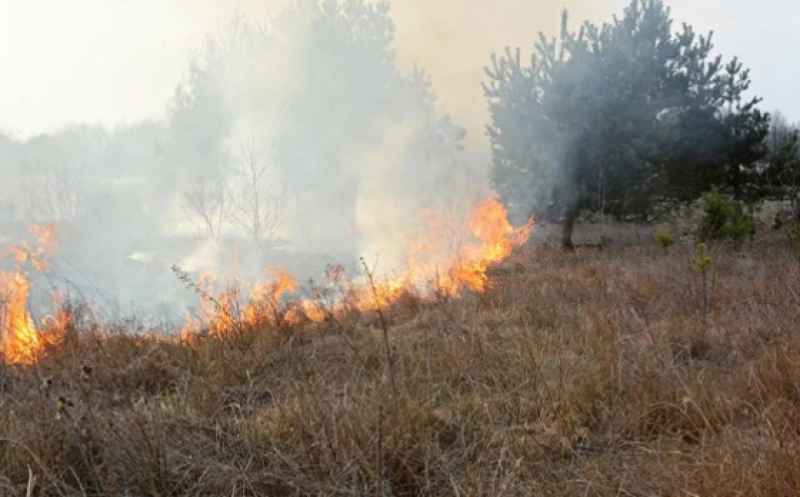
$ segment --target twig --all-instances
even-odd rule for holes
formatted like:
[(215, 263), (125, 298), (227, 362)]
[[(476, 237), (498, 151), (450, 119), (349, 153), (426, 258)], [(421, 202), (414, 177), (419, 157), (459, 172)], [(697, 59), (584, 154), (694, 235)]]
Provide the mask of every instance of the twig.
[(397, 408), (397, 400), (398, 396), (393, 359), (389, 337), (389, 332), (387, 323), (382, 310), (376, 286), (375, 286), (373, 274), (362, 257), (361, 261), (366, 272), (376, 305), (375, 305), (380, 321), (382, 328), (387, 362), (392, 389), (393, 399), (393, 411), (396, 412)]
[(36, 478), (31, 469), (28, 465), (28, 472), (29, 476), (26, 491), (26, 497), (32, 497), (35, 488), (36, 482)]
[(376, 482), (376, 497), (383, 497), (383, 479), (382, 472), (383, 474), (382, 461), (382, 435), (383, 413), (383, 406), (380, 404), (378, 414), (378, 429), (377, 452)]

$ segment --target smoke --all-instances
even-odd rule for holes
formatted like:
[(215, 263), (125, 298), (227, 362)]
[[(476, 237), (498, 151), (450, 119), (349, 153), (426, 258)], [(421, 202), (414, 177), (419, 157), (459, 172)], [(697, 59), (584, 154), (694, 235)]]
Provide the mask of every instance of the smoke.
[(529, 51), (537, 40), (540, 32), (555, 36), (558, 32), (561, 11), (566, 7), (575, 20), (593, 19), (598, 16), (606, 17), (617, 10), (618, 1), (565, 0), (558, 2), (546, 0), (478, 0), (467, 3), (456, 0), (401, 0), (393, 4), (394, 15), (399, 27), (396, 42), (399, 63), (405, 68), (416, 62), (430, 71), (441, 99), (440, 105), (454, 116), (454, 120), (469, 130), (467, 145), (476, 152), (485, 151), (488, 143), (485, 136), (484, 127), (488, 119), (487, 105), (481, 87), (481, 82), (485, 81), (484, 68), (488, 63), (491, 54), (501, 52), (506, 46), (519, 47)]
[[(491, 53), (509, 46), (531, 47), (540, 31), (556, 33), (561, 8), (568, 7), (576, 19), (592, 17), (601, 6), (589, 1), (474, 0), (396, 0), (389, 12), (347, 1), (336, 13), (332, 2), (242, 0), (207, 2), (142, 0), (141, 9), (159, 13), (166, 40), (192, 40), (191, 61), (154, 57), (146, 65), (152, 73), (180, 65), (181, 87), (154, 120), (107, 129), (78, 126), (20, 143), (0, 142), (3, 172), (16, 179), (4, 184), (11, 201), (1, 206), (9, 239), (17, 236), (23, 223), (57, 220), (63, 242), (55, 270), (87, 297), (95, 298), (123, 314), (133, 301), (147, 310), (164, 301), (179, 309), (195, 300), (170, 273), (172, 263), (198, 273), (207, 269), (222, 277), (262, 278), (265, 265), (284, 264), (304, 278), (319, 277), (327, 264), (344, 263), (356, 268), (358, 256), (380, 261), (380, 272), (400, 269), (411, 241), (424, 230), (425, 213), (460, 220), (479, 192), (485, 192), (488, 151), (484, 130), (488, 115), (480, 84)], [(258, 195), (247, 194), (242, 188), (258, 183)]]
[[(554, 36), (558, 33), (560, 15), (564, 8), (568, 9), (572, 18), (578, 20), (605, 18), (625, 5), (627, 0), (560, 0), (472, 0), (467, 3), (460, 0), (393, 0), (391, 4), (391, 15), (397, 25), (393, 47), (397, 56), (398, 67), (407, 73), (416, 64), (426, 69), (432, 76), (439, 99), (439, 109), (452, 115), (455, 122), (467, 129), (468, 133), (465, 143), (475, 153), (485, 153), (487, 144), (484, 130), (488, 117), (487, 107), (480, 83), (485, 80), (484, 70), (491, 54), (500, 52), (507, 46), (531, 50), (541, 31)], [(192, 12), (192, 31), (196, 34), (213, 28), (219, 20), (236, 12), (259, 22), (267, 22), (288, 6), (293, 4), (295, 0), (238, 0), (197, 3), (186, 0), (171, 3), (176, 12)]]

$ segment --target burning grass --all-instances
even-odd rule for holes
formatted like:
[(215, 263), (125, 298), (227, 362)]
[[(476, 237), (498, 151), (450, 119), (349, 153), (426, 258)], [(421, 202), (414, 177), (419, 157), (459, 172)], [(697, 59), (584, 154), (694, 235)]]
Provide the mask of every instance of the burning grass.
[[(433, 214), (428, 213), (429, 228), (421, 237), (409, 246), (404, 270), (399, 274), (391, 274), (378, 277), (362, 258), (364, 273), (360, 279), (351, 280), (340, 270), (330, 269), (322, 286), (311, 284), (305, 290), (306, 298), (297, 295), (301, 287), (291, 273), (279, 267), (266, 270), (266, 280), (250, 284), (228, 280), (221, 289), (211, 274), (204, 274), (198, 282), (192, 281), (189, 275), (177, 267), (173, 268), (179, 278), (202, 297), (201, 315), (196, 318), (189, 316), (181, 335), (183, 340), (194, 340), (193, 336), (200, 332), (221, 336), (241, 329), (262, 326), (285, 328), (307, 321), (317, 322), (348, 314), (355, 310), (362, 312), (380, 311), (397, 303), (410, 295), (430, 301), (444, 297), (455, 298), (465, 291), (482, 292), (488, 288), (487, 270), (491, 266), (509, 257), (514, 249), (526, 243), (533, 227), (533, 222), (516, 229), (508, 222), (505, 208), (495, 199), (489, 198), (477, 204), (470, 214), (465, 226), (447, 226)], [(458, 233), (458, 244), (447, 236), (448, 231)], [(331, 300), (321, 298), (325, 293), (337, 295)]]
[(55, 252), (57, 245), (54, 224), (43, 226), (32, 225), (28, 228), (33, 242), (23, 241), (10, 245), (6, 250), (6, 254), (15, 260), (15, 270), (8, 272), (0, 270), (0, 357), (6, 363), (33, 363), (49, 337), (38, 332), (36, 325), (27, 308), (30, 292), (30, 282), (29, 275), (31, 271), (43, 273), (49, 269), (48, 259)]
[(390, 344), (388, 358), (377, 313), (354, 308), (321, 321), (302, 320), (287, 334), (267, 323), (237, 327), (237, 333), (199, 335), (185, 344), (97, 329), (74, 308), (60, 321), (71, 323), (69, 339), (42, 348), (35, 364), (3, 367), (0, 415), (0, 494), (39, 495), (795, 495), (800, 491), (800, 389), (800, 339), (796, 332), (800, 314), (800, 267), (790, 251), (776, 245), (754, 244), (741, 251), (711, 246), (715, 269), (706, 323), (701, 318), (698, 276), (685, 270), (689, 253), (645, 247), (565, 252), (539, 247), (522, 249), (491, 271), (490, 284), (483, 293), (464, 290), (460, 299), (407, 295), (382, 310)]

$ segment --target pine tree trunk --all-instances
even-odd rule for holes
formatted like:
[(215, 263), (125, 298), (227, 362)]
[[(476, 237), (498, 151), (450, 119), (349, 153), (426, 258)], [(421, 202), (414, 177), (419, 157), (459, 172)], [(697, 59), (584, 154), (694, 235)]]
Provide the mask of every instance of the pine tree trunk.
[(574, 249), (573, 235), (574, 225), (578, 215), (578, 209), (576, 205), (570, 205), (567, 209), (562, 228), (562, 244), (563, 248), (570, 250)]

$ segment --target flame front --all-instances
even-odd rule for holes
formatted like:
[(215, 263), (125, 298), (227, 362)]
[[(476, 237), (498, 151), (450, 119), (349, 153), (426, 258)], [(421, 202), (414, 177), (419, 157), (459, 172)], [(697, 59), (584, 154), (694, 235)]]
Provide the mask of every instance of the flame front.
[(449, 286), (452, 293), (457, 294), (464, 288), (474, 291), (481, 292), (485, 290), (488, 284), (487, 270), (493, 264), (501, 261), (508, 257), (515, 248), (527, 242), (533, 227), (532, 221), (516, 231), (508, 220), (505, 208), (495, 199), (488, 199), (479, 205), (472, 214), (469, 223), (469, 230), (474, 237), (480, 240), (480, 245), (466, 247), (463, 251), (461, 256), (453, 265), (449, 273), (451, 279)]
[[(533, 228), (532, 221), (517, 230), (508, 222), (506, 209), (495, 198), (488, 198), (478, 204), (470, 213), (464, 226), (441, 219), (428, 211), (428, 227), (425, 233), (408, 248), (406, 269), (400, 274), (389, 278), (381, 278), (371, 273), (360, 283), (348, 282), (347, 293), (356, 309), (365, 312), (387, 308), (410, 292), (425, 297), (444, 296), (457, 297), (464, 291), (483, 292), (490, 286), (487, 271), (491, 265), (507, 258), (513, 250), (526, 242)], [(295, 278), (283, 268), (267, 271), (269, 277), (266, 282), (258, 282), (250, 288), (248, 302), (242, 306), (237, 305), (242, 288), (229, 282), (227, 289), (210, 298), (213, 279), (208, 274), (201, 280), (206, 289), (204, 307), (209, 334), (220, 336), (242, 326), (250, 327), (262, 325), (298, 324), (306, 320), (320, 322), (328, 315), (319, 300), (284, 300), (299, 289)], [(184, 329), (183, 337), (199, 329), (201, 323), (190, 319)], [(335, 313), (344, 309), (347, 305), (342, 300), (330, 310)]]
[[(406, 264), (403, 272), (388, 278), (374, 274), (366, 267), (368, 274), (361, 282), (345, 281), (346, 288), (337, 302), (325, 307), (319, 295), (307, 300), (296, 299), (299, 286), (294, 276), (282, 268), (268, 270), (266, 280), (251, 285), (233, 280), (227, 281), (224, 290), (218, 291), (214, 274), (204, 273), (195, 289), (202, 297), (200, 319), (188, 317), (179, 339), (191, 341), (194, 334), (205, 328), (211, 336), (222, 337), (241, 328), (292, 326), (309, 321), (319, 322), (330, 316), (353, 308), (364, 312), (385, 309), (410, 294), (426, 299), (442, 296), (455, 297), (466, 291), (483, 292), (490, 286), (487, 271), (491, 265), (507, 258), (515, 248), (526, 242), (533, 227), (532, 222), (516, 230), (508, 221), (505, 208), (492, 197), (479, 203), (468, 215), (465, 223), (459, 223), (427, 212), (428, 222), (426, 231), (407, 247)], [(11, 247), (9, 252), (17, 262), (17, 271), (8, 273), (0, 272), (0, 287), (3, 299), (0, 303), (0, 325), (2, 350), (7, 362), (33, 363), (44, 342), (27, 310), (30, 286), (26, 267), (42, 272), (49, 270), (48, 257), (56, 248), (53, 225), (28, 227), (36, 244), (22, 242)], [(342, 281), (339, 272), (327, 276), (334, 287)], [(242, 295), (248, 295), (243, 304)]]
[[(202, 297), (201, 312), (203, 318), (199, 320), (187, 315), (187, 320), (180, 334), (180, 339), (186, 341), (203, 328), (204, 323), (210, 336), (221, 337), (239, 328), (249, 328), (261, 326), (274, 326), (282, 324), (295, 324), (300, 322), (303, 316), (319, 322), (325, 317), (312, 301), (296, 303), (292, 305), (282, 303), (285, 297), (297, 291), (299, 287), (294, 277), (285, 268), (276, 268), (265, 271), (268, 279), (251, 285), (232, 280), (228, 281), (224, 290), (215, 292), (216, 281), (212, 273), (204, 273), (196, 287)], [(243, 305), (240, 299), (244, 293), (250, 296)]]
[(465, 227), (451, 221), (443, 220), (429, 212), (427, 233), (410, 247), (406, 272), (400, 276), (375, 286), (375, 291), (368, 287), (361, 292), (364, 296), (358, 307), (364, 310), (384, 307), (396, 301), (408, 289), (425, 294), (433, 293), (453, 297), (459, 296), (464, 290), (482, 292), (486, 290), (489, 282), (487, 272), (490, 266), (507, 258), (515, 248), (525, 244), (533, 228), (532, 221), (517, 230), (508, 222), (506, 208), (493, 197), (480, 202), (470, 213)]

